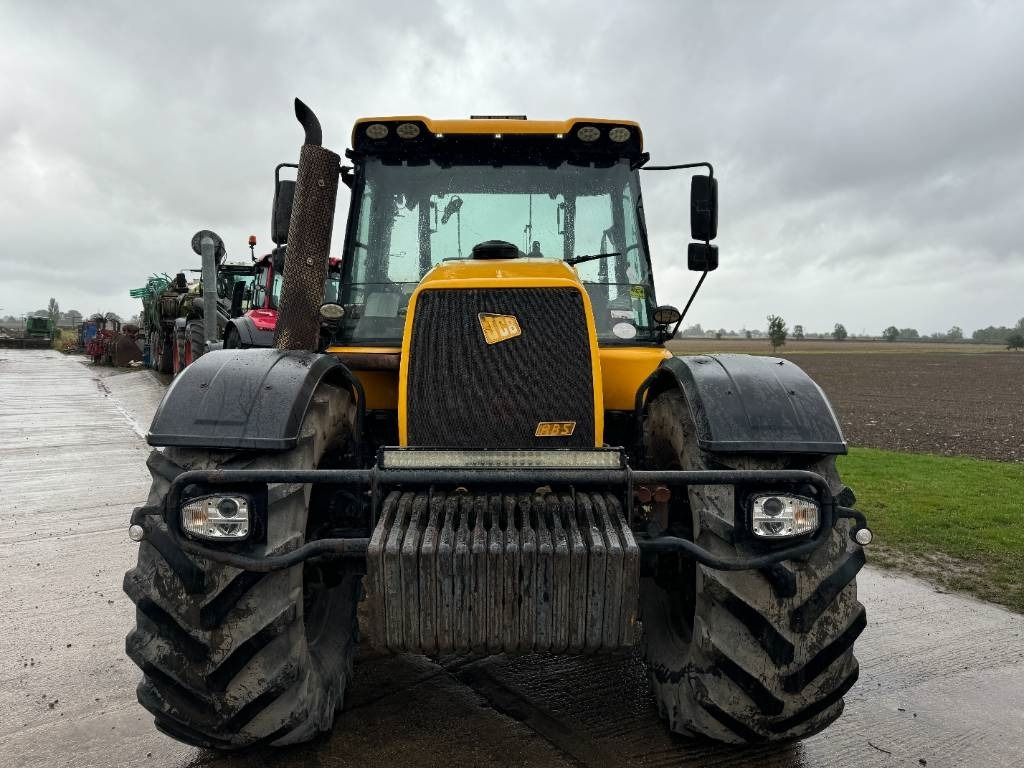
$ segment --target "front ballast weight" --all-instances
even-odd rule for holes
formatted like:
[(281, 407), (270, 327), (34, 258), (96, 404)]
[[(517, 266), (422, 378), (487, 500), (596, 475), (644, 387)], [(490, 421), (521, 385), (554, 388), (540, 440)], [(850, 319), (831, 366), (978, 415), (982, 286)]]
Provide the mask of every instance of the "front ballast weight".
[[(853, 518), (850, 535), (860, 545), (871, 540), (862, 513), (839, 505), (826, 480), (814, 472), (799, 470), (632, 471), (620, 458), (616, 468), (541, 467), (512, 469), (497, 467), (397, 468), (384, 457), (405, 452), (392, 448), (370, 469), (185, 471), (173, 480), (163, 509), (142, 506), (132, 516), (131, 538), (138, 540), (158, 524), (152, 517), (162, 516), (175, 545), (187, 553), (242, 570), (268, 572), (289, 568), (312, 558), (339, 557), (365, 567), (372, 639), (378, 646), (394, 652), (613, 652), (632, 647), (636, 641), (638, 594), (643, 560), (658, 553), (678, 553), (713, 569), (729, 571), (757, 569), (809, 555), (828, 540), (837, 517)], [(206, 540), (184, 533), (182, 509), (198, 498), (225, 497), (241, 488), (258, 497), (276, 483), (323, 484), (348, 488), (369, 498), (370, 536), (314, 539), (289, 552), (263, 557), (248, 556), (245, 545), (225, 539)], [(650, 522), (659, 514), (650, 488), (727, 485), (771, 490), (783, 498), (791, 487), (813, 488), (819, 523), (812, 533), (767, 543), (755, 556), (721, 557), (687, 539), (657, 534), (663, 527)], [(745, 500), (735, 516), (751, 527), (751, 510)], [(256, 518), (249, 523), (256, 532), (266, 523)]]

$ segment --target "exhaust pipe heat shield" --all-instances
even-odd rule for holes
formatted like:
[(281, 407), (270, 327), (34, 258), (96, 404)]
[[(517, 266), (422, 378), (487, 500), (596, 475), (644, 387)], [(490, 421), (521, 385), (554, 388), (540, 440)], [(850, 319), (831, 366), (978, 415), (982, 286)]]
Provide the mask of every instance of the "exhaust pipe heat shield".
[(283, 285), (274, 342), (275, 348), (316, 351), (318, 345), (320, 328), (319, 307), (323, 303), (324, 287), (327, 272), (340, 171), (340, 156), (320, 146), (320, 126), (314, 114), (296, 98), (296, 115), (304, 127), (307, 143), (301, 147), (292, 212), (288, 232)]

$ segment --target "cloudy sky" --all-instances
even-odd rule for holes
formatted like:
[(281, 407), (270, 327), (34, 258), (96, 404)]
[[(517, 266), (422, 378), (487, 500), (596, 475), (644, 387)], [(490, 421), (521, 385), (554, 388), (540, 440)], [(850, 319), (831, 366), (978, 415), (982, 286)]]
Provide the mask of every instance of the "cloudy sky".
[[(127, 295), (154, 273), (199, 266), (188, 245), (194, 231), (209, 227), (223, 235), (231, 259), (245, 260), (250, 232), (267, 245), (274, 164), (296, 159), (301, 137), (290, 103), (298, 95), (319, 113), (328, 147), (345, 148), (354, 118), (375, 114), (421, 114), (434, 117), (524, 113), (532, 118), (615, 117), (639, 121), (654, 164), (710, 160), (720, 178), (720, 270), (710, 276), (687, 321), (709, 328), (762, 328), (769, 312), (818, 331), (842, 321), (851, 333), (878, 333), (889, 324), (931, 332), (1014, 324), (1024, 311), (1024, 4), (1009, 1), (806, 2), (465, 2), (239, 2), (163, 3), (0, 1), (0, 316), (34, 311), (56, 296), (63, 308), (134, 315), (139, 305)], [(687, 179), (681, 175), (645, 174), (645, 200), (660, 302), (683, 305), (695, 280), (685, 269)]]

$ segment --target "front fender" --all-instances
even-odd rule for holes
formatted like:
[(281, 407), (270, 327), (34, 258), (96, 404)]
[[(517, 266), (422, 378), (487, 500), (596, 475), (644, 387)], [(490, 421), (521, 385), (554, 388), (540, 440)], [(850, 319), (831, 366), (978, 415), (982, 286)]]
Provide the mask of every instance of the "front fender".
[(287, 351), (272, 349), (232, 349), (212, 351), (198, 358), (173, 380), (155, 414), (146, 440), (152, 446), (183, 446), (222, 449), (290, 450), (297, 444), (302, 421), (316, 388), (322, 380), (330, 380), (351, 389), (353, 378), (347, 368), (334, 356), (302, 351)]
[(249, 316), (240, 316), (229, 321), (224, 333), (225, 338), (229, 327), (233, 327), (238, 333), (241, 344), (245, 347), (253, 347), (268, 348), (273, 346), (274, 340), (274, 330), (261, 330)]
[(847, 454), (847, 445), (832, 407), (822, 390), (798, 365), (780, 358), (733, 354), (673, 357), (663, 362), (654, 375), (649, 395), (676, 386), (681, 389), (689, 406), (701, 448), (714, 453), (793, 453), (831, 455)]

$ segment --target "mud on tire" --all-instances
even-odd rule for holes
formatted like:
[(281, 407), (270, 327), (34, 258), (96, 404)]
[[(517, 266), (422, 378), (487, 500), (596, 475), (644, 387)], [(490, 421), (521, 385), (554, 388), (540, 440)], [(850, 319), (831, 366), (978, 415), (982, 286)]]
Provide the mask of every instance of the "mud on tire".
[[(644, 579), (641, 592), (643, 643), (653, 693), (660, 711), (675, 732), (734, 744), (806, 738), (826, 727), (842, 714), (844, 693), (857, 681), (858, 667), (852, 644), (865, 626), (865, 610), (856, 597), (855, 576), (864, 563), (863, 550), (850, 539), (848, 520), (839, 520), (829, 540), (803, 561), (787, 561), (758, 571), (717, 571), (676, 556), (659, 557), (657, 578)], [(651, 402), (645, 435), (649, 462), (659, 468), (809, 469), (824, 476), (836, 494), (841, 489), (833, 458), (712, 456), (698, 449), (689, 410), (680, 392), (661, 393)], [(700, 523), (692, 488), (675, 533), (692, 539), (719, 556), (736, 556), (738, 547)]]
[[(321, 384), (307, 412), (296, 448), (284, 453), (262, 454), (170, 448), (152, 453), (147, 463), (154, 478), (147, 506), (146, 538), (140, 545), (138, 565), (124, 576), (124, 589), (135, 604), (137, 624), (126, 640), (126, 653), (145, 673), (137, 692), (140, 703), (154, 715), (156, 727), (176, 739), (199, 746), (221, 749), (235, 749), (264, 743), (283, 745), (306, 740), (330, 728), (342, 703), (358, 633), (356, 615), (359, 577), (350, 573), (330, 580), (309, 563), (265, 574), (243, 571), (188, 555), (173, 545), (160, 512), (172, 478), (189, 469), (234, 468), (315, 468), (328, 447), (343, 439), (351, 422), (351, 399), (345, 391)], [(255, 545), (252, 554), (282, 554), (303, 544), (308, 523), (309, 485), (270, 485), (266, 544)]]

